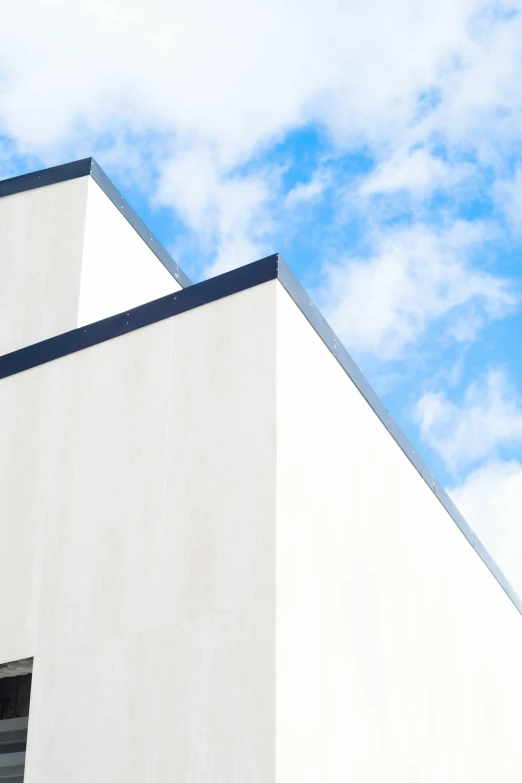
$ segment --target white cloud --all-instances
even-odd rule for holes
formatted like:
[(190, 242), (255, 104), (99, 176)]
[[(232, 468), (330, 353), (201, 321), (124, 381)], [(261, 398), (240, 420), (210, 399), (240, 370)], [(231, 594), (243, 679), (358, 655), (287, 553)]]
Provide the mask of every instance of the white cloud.
[(322, 170), (318, 170), (308, 182), (299, 182), (289, 191), (286, 197), (286, 205), (292, 207), (311, 202), (319, 198), (328, 186), (330, 181), (330, 177), (326, 171)]
[(517, 593), (522, 597), (522, 464), (516, 461), (491, 461), (474, 471), (459, 485), (449, 489), (449, 493), (458, 508), (486, 547)]
[(402, 190), (408, 190), (413, 196), (424, 196), (438, 187), (450, 187), (463, 177), (466, 169), (461, 166), (457, 167), (450, 166), (447, 162), (430, 154), (426, 149), (418, 148), (409, 151), (400, 151), (393, 157), (382, 162), (371, 175), (364, 179), (359, 189), (359, 195), (368, 196), (380, 193), (389, 193)]
[(253, 261), (263, 253), (263, 242), (270, 230), (271, 220), (269, 205), (271, 193), (279, 174), (277, 168), (266, 168), (254, 175), (232, 176), (223, 173), (210, 150), (199, 147), (188, 149), (182, 154), (170, 160), (162, 169), (155, 200), (157, 204), (173, 206), (188, 226), (196, 232), (201, 246), (215, 249), (215, 256), (212, 266), (203, 271), (205, 277)]
[(485, 227), (478, 223), (455, 222), (447, 228), (441, 229), (420, 225), (377, 233), (374, 239), (374, 251), (369, 259), (344, 259), (340, 264), (324, 266), (325, 283), (318, 296), (331, 323), (350, 349), (388, 359), (398, 358), (408, 344), (418, 340), (433, 323), (450, 316), (444, 328), (458, 339), (469, 339), (488, 320), (502, 316), (516, 304), (516, 298), (508, 282), (472, 266), (471, 253), (488, 237)]
[[(378, 166), (361, 188), (363, 195), (404, 190), (419, 199), (436, 187), (452, 188), (467, 172), (454, 155), (462, 148), (474, 150), (480, 160), (498, 166), (505, 150), (519, 141), (522, 126), (520, 18), (503, 15), (480, 0), (374, 0), (364, 3), (353, 0), (275, 0), (176, 2), (165, 0), (31, 0), (6, 5), (5, 11), (0, 28), (0, 131), (14, 139), (21, 155), (38, 155), (48, 164), (98, 151), (101, 164), (119, 161), (126, 175), (140, 181), (140, 159), (158, 171), (156, 201), (177, 211), (213, 261), (210, 271), (220, 271), (272, 251), (278, 203), (290, 207), (320, 199), (325, 187), (324, 170), (287, 195), (278, 172), (250, 164), (291, 130), (312, 123), (324, 130), (325, 145), (336, 157), (363, 144)], [(470, 339), (487, 319), (504, 314), (512, 302), (503, 281), (472, 267), (468, 253), (480, 240), (471, 237), (481, 231), (458, 224), (441, 232), (419, 225), (410, 230), (369, 236), (376, 251), (368, 262), (348, 260), (330, 270), (324, 291), (332, 294), (326, 304), (344, 335), (365, 350), (395, 356), (432, 323), (459, 309), (451, 328), (456, 339)], [(430, 152), (438, 142), (447, 146), (448, 162)], [(337, 186), (342, 188), (342, 167), (336, 172)]]
[(490, 369), (481, 382), (473, 382), (468, 386), (460, 403), (453, 402), (442, 392), (428, 392), (421, 397), (415, 408), (414, 417), (420, 429), (422, 438), (436, 450), (451, 471), (457, 471), (485, 459), (494, 457), (502, 446), (522, 445), (522, 402), (508, 381), (504, 372), (498, 369)]
[(519, 166), (515, 171), (514, 176), (498, 180), (495, 184), (493, 191), (495, 197), (498, 205), (503, 213), (514, 235), (520, 237), (522, 234), (522, 171)]
[(163, 127), (187, 137), (213, 141), (224, 160), (249, 153), (255, 145), (309, 119), (323, 119), (341, 138), (361, 134), (383, 138), (412, 120), (418, 93), (442, 78), (454, 53), (476, 51), (468, 29), (469, 16), (481, 5), (475, 0), (443, 1), (427, 0), (420, 14), (417, 0), (374, 0), (370, 3), (300, 0), (256, 0), (246, 4), (235, 0), (170, 3), (166, 0), (114, 0), (54, 1), (28, 0), (23, 5), (11, 4), (0, 29), (0, 67), (3, 73), (2, 112), (5, 128), (23, 144), (38, 149), (58, 142), (80, 119), (96, 128), (124, 115), (132, 128)]
[[(167, 0), (85, 0), (81, 4), (70, 0), (27, 0), (22, 4), (10, 4), (0, 29), (0, 124), (24, 149), (57, 158), (64, 140), (94, 137), (124, 125), (133, 132), (154, 129), (195, 146), (211, 144), (221, 166), (230, 166), (248, 158), (259, 145), (270, 143), (291, 128), (310, 122), (320, 122), (344, 145), (368, 141), (385, 158), (394, 155), (408, 137), (413, 142), (439, 128), (456, 138), (482, 138), (487, 128), (498, 133), (497, 106), (503, 105), (513, 120), (522, 103), (518, 90), (520, 21), (491, 19), (486, 30), (469, 22), (488, 5), (477, 0), (426, 0), (420, 8), (417, 0), (325, 1), (319, 5), (311, 0), (252, 0), (247, 4), (234, 0), (171, 3)], [(442, 98), (424, 122), (419, 122), (419, 98), (433, 90)]]

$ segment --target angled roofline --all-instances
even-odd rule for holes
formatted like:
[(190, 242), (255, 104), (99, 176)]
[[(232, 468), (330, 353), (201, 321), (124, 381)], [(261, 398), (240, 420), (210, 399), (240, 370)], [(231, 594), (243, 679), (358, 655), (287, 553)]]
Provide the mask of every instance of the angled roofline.
[(275, 254), (191, 286), (187, 288), (119, 314), (26, 347), (0, 357), (0, 380), (73, 353), (93, 346), (198, 307), (273, 280), (279, 281), (329, 350), (334, 356), (428, 486), (444, 507), (462, 533), (518, 610), (522, 615), (522, 602), (501, 570), (455, 506), (444, 489), (380, 400), (334, 332), (279, 254)]
[(192, 283), (174, 260), (128, 203), (94, 159), (87, 158), (25, 174), (0, 181), (0, 198), (35, 189), (87, 176), (91, 176), (99, 186), (170, 273), (184, 289)]

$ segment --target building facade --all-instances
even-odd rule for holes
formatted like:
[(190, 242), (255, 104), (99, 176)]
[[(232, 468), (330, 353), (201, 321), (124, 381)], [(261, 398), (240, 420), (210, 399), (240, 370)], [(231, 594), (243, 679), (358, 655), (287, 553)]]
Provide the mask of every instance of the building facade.
[(522, 772), (519, 711), (522, 700), (522, 627), (518, 597), (378, 399), (283, 260), (277, 254), (193, 286), (91, 159), (0, 182), (0, 780), (33, 783), (362, 783), (519, 782)]

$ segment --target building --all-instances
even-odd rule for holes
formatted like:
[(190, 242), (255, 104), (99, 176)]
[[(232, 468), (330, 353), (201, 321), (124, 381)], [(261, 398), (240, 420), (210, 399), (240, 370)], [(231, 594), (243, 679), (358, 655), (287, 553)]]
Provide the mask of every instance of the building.
[(522, 700), (522, 624), (518, 597), (377, 397), (282, 259), (277, 254), (193, 286), (91, 159), (0, 182), (0, 780), (33, 783), (359, 783), (521, 782), (520, 711)]

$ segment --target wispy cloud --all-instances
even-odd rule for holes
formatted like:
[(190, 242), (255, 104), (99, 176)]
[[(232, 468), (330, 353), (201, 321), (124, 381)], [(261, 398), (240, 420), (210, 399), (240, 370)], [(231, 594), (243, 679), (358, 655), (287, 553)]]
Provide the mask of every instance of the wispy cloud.
[(380, 163), (370, 175), (364, 178), (359, 189), (359, 195), (368, 197), (372, 195), (390, 193), (405, 190), (413, 196), (422, 198), (430, 194), (437, 188), (449, 189), (465, 176), (470, 167), (461, 165), (453, 166), (441, 158), (433, 155), (427, 150), (423, 148), (415, 148), (411, 150), (402, 150)]
[[(373, 0), (369, 3), (274, 0), (245, 4), (235, 1), (172, 4), (164, 0), (86, 0), (82, 4), (28, 2), (12, 6), (0, 29), (0, 131), (13, 140), (20, 155), (39, 155), (45, 163), (101, 149), (100, 158), (128, 170), (127, 158), (133, 156), (157, 167), (158, 199), (186, 221), (187, 229), (198, 235), (218, 270), (247, 260), (242, 253), (256, 253), (275, 241), (278, 225), (271, 222), (267, 203), (292, 205), (321, 200), (328, 177), (342, 178), (342, 168), (321, 171), (286, 188), (277, 177), (266, 178), (266, 161), (258, 167), (255, 162), (294, 129), (311, 123), (323, 129), (329, 149), (338, 157), (362, 148), (375, 160), (375, 170), (360, 183), (359, 194), (364, 197), (401, 190), (413, 199), (424, 198), (437, 187), (449, 191), (478, 164), (501, 168), (502, 152), (509, 143), (518, 144), (522, 123), (522, 99), (518, 87), (522, 58), (519, 49), (521, 26), (517, 2), (505, 11), (478, 0), (424, 3), (420, 14), (417, 0)], [(186, 199), (180, 198), (180, 181), (167, 182), (170, 171), (173, 178), (185, 177)], [(198, 202), (197, 188), (209, 190)], [(230, 215), (235, 208), (241, 216), (235, 222)]]
[(427, 392), (417, 402), (414, 414), (424, 440), (437, 451), (450, 470), (455, 472), (477, 464), (481, 460), (497, 455), (502, 447), (522, 444), (522, 401), (502, 370), (490, 369), (481, 381), (470, 383), (459, 403), (452, 401), (442, 392)]
[(420, 224), (409, 227), (375, 231), (370, 258), (346, 259), (335, 265), (326, 265), (324, 269), (325, 283), (319, 295), (330, 320), (349, 346), (361, 353), (370, 353), (386, 360), (397, 359), (406, 347), (419, 340), (431, 325), (446, 319), (441, 330), (460, 341), (472, 339), (478, 330), (490, 320), (505, 315), (518, 301), (508, 281), (482, 270), (479, 265), (472, 263), (472, 253), (487, 238), (487, 229), (483, 224), (455, 221), (446, 227), (440, 228)]
[(522, 237), (522, 167), (518, 165), (512, 175), (497, 180), (493, 188), (493, 196), (500, 211), (509, 225), (513, 235), (517, 238)]
[(330, 173), (327, 169), (323, 168), (317, 170), (314, 174), (312, 178), (305, 182), (299, 182), (290, 190), (286, 196), (286, 204), (289, 208), (309, 203), (314, 201), (321, 197), (328, 186), (332, 178)]
[(218, 273), (254, 260), (262, 252), (264, 240), (270, 232), (272, 218), (270, 210), (272, 192), (277, 183), (280, 173), (277, 167), (265, 167), (252, 174), (234, 175), (223, 170), (211, 149), (199, 147), (184, 150), (164, 164), (158, 182), (155, 203), (173, 207), (186, 224), (198, 237), (200, 246), (214, 252), (212, 262), (203, 272), (206, 276)]
[(522, 597), (522, 464), (516, 460), (508, 461), (489, 461), (468, 475), (462, 483), (449, 489), (450, 495), (467, 520), (501, 568), (517, 593)]

